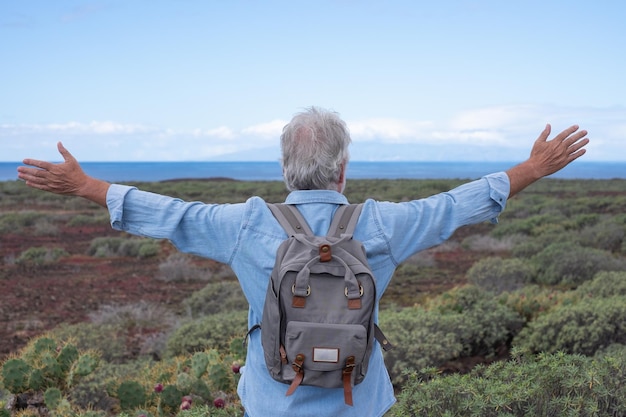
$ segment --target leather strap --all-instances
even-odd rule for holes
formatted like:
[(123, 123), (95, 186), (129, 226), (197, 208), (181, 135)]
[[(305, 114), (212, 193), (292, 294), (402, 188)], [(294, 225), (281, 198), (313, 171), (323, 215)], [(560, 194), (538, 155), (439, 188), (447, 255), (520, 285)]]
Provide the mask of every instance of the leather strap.
[(292, 395), (301, 383), (303, 379), (304, 375), (303, 364), (306, 357), (302, 354), (297, 354), (295, 359), (292, 365), (293, 369), (296, 373), (296, 374), (289, 388), (286, 393), (286, 397)]
[(343, 370), (342, 374), (344, 393), (344, 402), (348, 405), (353, 406), (352, 386), (352, 373), (355, 367), (355, 356), (349, 356), (346, 360), (346, 364)]

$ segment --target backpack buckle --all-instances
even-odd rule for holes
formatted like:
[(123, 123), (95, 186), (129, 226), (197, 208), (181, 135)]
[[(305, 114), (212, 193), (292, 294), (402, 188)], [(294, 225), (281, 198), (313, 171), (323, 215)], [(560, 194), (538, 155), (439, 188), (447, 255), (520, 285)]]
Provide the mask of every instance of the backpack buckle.
[[(359, 284), (359, 293), (360, 297), (362, 297), (364, 293), (364, 289), (363, 289), (362, 285)], [(348, 287), (345, 287), (345, 296), (348, 297)]]
[[(311, 293), (311, 288), (309, 284), (307, 287), (306, 296), (308, 297)], [(295, 282), (292, 286), (292, 294), (295, 294)], [(361, 296), (363, 291), (361, 287)], [(347, 295), (347, 287), (346, 289), (346, 297)]]

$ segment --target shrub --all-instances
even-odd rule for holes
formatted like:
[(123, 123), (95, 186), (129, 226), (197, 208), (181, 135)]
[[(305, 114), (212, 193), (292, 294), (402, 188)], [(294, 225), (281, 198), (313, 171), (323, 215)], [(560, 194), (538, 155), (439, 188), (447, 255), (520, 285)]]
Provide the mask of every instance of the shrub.
[(190, 297), (183, 301), (183, 304), (191, 318), (197, 318), (222, 312), (226, 312), (245, 309), (248, 304), (238, 281), (223, 281), (208, 284), (200, 290), (193, 293)]
[(439, 366), (451, 359), (460, 357), (463, 351), (463, 344), (456, 331), (464, 326), (464, 322), (460, 315), (443, 316), (433, 311), (428, 311), (418, 307), (408, 307), (399, 311), (385, 310), (380, 313), (380, 325), (389, 340), (395, 345), (394, 349), (385, 353), (384, 359), (393, 383), (400, 386), (404, 381), (404, 372), (408, 369), (418, 369), (431, 366)]
[(565, 218), (564, 216), (559, 213), (544, 213), (513, 220), (499, 225), (492, 231), (492, 235), (499, 238), (501, 237), (515, 235), (525, 235), (536, 236), (547, 233), (553, 233), (557, 231), (563, 230), (564, 226), (562, 224)]
[(74, 216), (67, 222), (67, 226), (71, 227), (90, 226), (103, 225), (107, 225), (109, 221), (109, 214), (98, 214), (96, 215), (92, 215), (78, 214)]
[(462, 240), (462, 246), (469, 250), (487, 252), (504, 252), (509, 251), (514, 247), (517, 242), (525, 240), (527, 237), (520, 235), (509, 235), (498, 238), (488, 235), (472, 235)]
[(598, 273), (592, 280), (584, 283), (577, 288), (575, 292), (582, 297), (608, 297), (620, 295), (621, 296), (626, 296), (626, 271), (604, 271)]
[(475, 286), (469, 285), (448, 291), (427, 304), (428, 308), (434, 309), (443, 315), (452, 314), (459, 314), (465, 321), (461, 339), (464, 344), (464, 356), (479, 355), (492, 355), (504, 343), (510, 340), (520, 329), (524, 321), (516, 312), (496, 300), (491, 292), (486, 292)]
[(610, 218), (596, 224), (588, 226), (579, 231), (577, 238), (577, 240), (581, 246), (592, 247), (612, 252), (620, 252), (626, 230), (623, 224), (619, 223)]
[(504, 259), (497, 257), (484, 258), (474, 264), (467, 272), (467, 277), (469, 282), (491, 292), (498, 294), (507, 291), (512, 291), (521, 288), (531, 281), (534, 272), (532, 266), (526, 261), (516, 258), (508, 259)]
[(34, 225), (34, 234), (37, 236), (56, 236), (59, 232), (59, 228), (49, 218), (45, 217), (37, 220)]
[(100, 352), (102, 359), (108, 362), (118, 363), (127, 359), (129, 355), (127, 352), (126, 341), (126, 335), (120, 333), (117, 327), (110, 325), (98, 325), (84, 322), (86, 323), (69, 324), (63, 323), (50, 332), (54, 337), (61, 339), (72, 337), (79, 349), (84, 349), (91, 348)]
[(179, 252), (175, 252), (169, 256), (166, 260), (159, 265), (159, 274), (155, 277), (159, 280), (166, 282), (172, 282), (189, 281), (206, 279), (207, 273), (194, 265), (191, 260), (190, 256)]
[(182, 325), (173, 332), (167, 342), (167, 347), (166, 351), (169, 356), (173, 356), (191, 353), (209, 348), (214, 348), (222, 352), (229, 350), (232, 339), (238, 338), (240, 345), (247, 331), (247, 310), (239, 310), (220, 313), (204, 317), (194, 320)]
[(95, 312), (90, 313), (89, 317), (92, 322), (99, 325), (111, 325), (121, 329), (134, 329), (138, 330), (147, 329), (160, 329), (172, 327), (176, 325), (177, 320), (174, 314), (166, 308), (156, 303), (150, 303), (142, 300), (136, 303), (121, 305), (103, 305)]
[(152, 357), (160, 358), (164, 351), (167, 337), (178, 324), (178, 319), (174, 314), (162, 306), (141, 301), (135, 304), (102, 306), (98, 311), (89, 314), (92, 323), (81, 323), (73, 325), (63, 324), (54, 329), (53, 333), (59, 337), (65, 337), (72, 336), (79, 347), (91, 347), (99, 350), (106, 361), (114, 363), (121, 363), (142, 356), (150, 355)]
[(537, 272), (536, 281), (541, 284), (553, 285), (557, 284), (569, 286), (575, 286), (589, 280), (598, 272), (604, 270), (608, 271), (621, 269), (624, 267), (623, 263), (616, 259), (608, 252), (592, 248), (585, 248), (570, 242), (558, 242), (550, 245), (532, 258), (532, 261), (535, 265)]
[(122, 257), (135, 257), (144, 258), (154, 256), (158, 254), (160, 249), (157, 241), (152, 239), (144, 238), (107, 237), (98, 237), (93, 239), (88, 250), (88, 254), (92, 256), (101, 257), (121, 256)]
[(614, 343), (626, 344), (626, 296), (616, 296), (608, 298), (587, 298), (570, 305), (562, 305), (544, 314), (540, 315), (519, 333), (512, 342), (514, 346), (527, 352), (555, 352), (560, 351), (588, 355), (592, 355), (597, 351)]
[(426, 370), (421, 374), (414, 371), (398, 397), (399, 401), (392, 410), (393, 417), (424, 416), (471, 416), (494, 417), (559, 416), (626, 416), (626, 355), (621, 354), (593, 359), (578, 355), (568, 355), (561, 353), (515, 358), (509, 361), (497, 362), (489, 366), (478, 366), (469, 374), (455, 374), (442, 377), (431, 371)]
[(60, 248), (32, 247), (21, 253), (15, 261), (16, 264), (28, 266), (36, 266), (47, 265), (55, 262), (62, 257), (69, 255), (64, 249)]
[(404, 379), (403, 373), (407, 369), (419, 369), (432, 366), (442, 366), (445, 362), (465, 356), (482, 355), (487, 356), (494, 355), (498, 348), (507, 343), (519, 329), (523, 321), (515, 312), (494, 300), (490, 293), (481, 292), (478, 288), (471, 286), (444, 294), (425, 307), (409, 307), (396, 311), (389, 309), (380, 312), (380, 325), (388, 338), (396, 347), (384, 355), (393, 383), (400, 384)]
[(19, 233), (23, 228), (33, 226), (37, 220), (44, 216), (42, 212), (24, 210), (26, 211), (15, 212), (11, 212), (0, 215), (0, 233)]
[(572, 292), (561, 291), (550, 288), (537, 285), (527, 285), (521, 289), (508, 293), (504, 293), (499, 297), (499, 301), (515, 311), (527, 321), (533, 320), (540, 314), (542, 314), (562, 304), (571, 303), (575, 296)]

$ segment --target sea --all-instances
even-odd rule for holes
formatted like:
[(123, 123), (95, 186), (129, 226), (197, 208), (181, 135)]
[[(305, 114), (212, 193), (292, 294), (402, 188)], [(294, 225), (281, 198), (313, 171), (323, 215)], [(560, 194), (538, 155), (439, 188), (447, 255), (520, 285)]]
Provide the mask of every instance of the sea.
[[(150, 182), (189, 179), (206, 179), (225, 178), (244, 181), (282, 181), (281, 168), (279, 162), (208, 162), (84, 162), (80, 164), (87, 174), (110, 182)], [(391, 162), (351, 161), (348, 166), (347, 179), (475, 179), (490, 173), (505, 170), (516, 164), (512, 162), (413, 162), (403, 161)], [(565, 179), (626, 179), (626, 162), (597, 162), (575, 161), (568, 166), (550, 177)], [(16, 168), (22, 164), (18, 162), (0, 162), (0, 181), (8, 181), (17, 180)]]

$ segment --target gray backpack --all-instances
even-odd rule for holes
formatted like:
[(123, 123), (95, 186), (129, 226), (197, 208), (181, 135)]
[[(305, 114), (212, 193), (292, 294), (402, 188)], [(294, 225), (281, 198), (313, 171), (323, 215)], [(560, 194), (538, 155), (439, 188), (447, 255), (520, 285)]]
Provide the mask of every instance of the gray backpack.
[(363, 205), (339, 205), (326, 237), (315, 236), (296, 207), (285, 204), (267, 205), (289, 236), (279, 247), (267, 291), (262, 320), (261, 338), (266, 364), (272, 377), (276, 380), (290, 385), (285, 395), (291, 395), (300, 384), (331, 388), (343, 387), (345, 403), (352, 406), (352, 387), (362, 381), (366, 374), (375, 337), (387, 351), (391, 347), (373, 321), (376, 301), (376, 289), (375, 280), (367, 262), (365, 251), (361, 243), (351, 237)]

